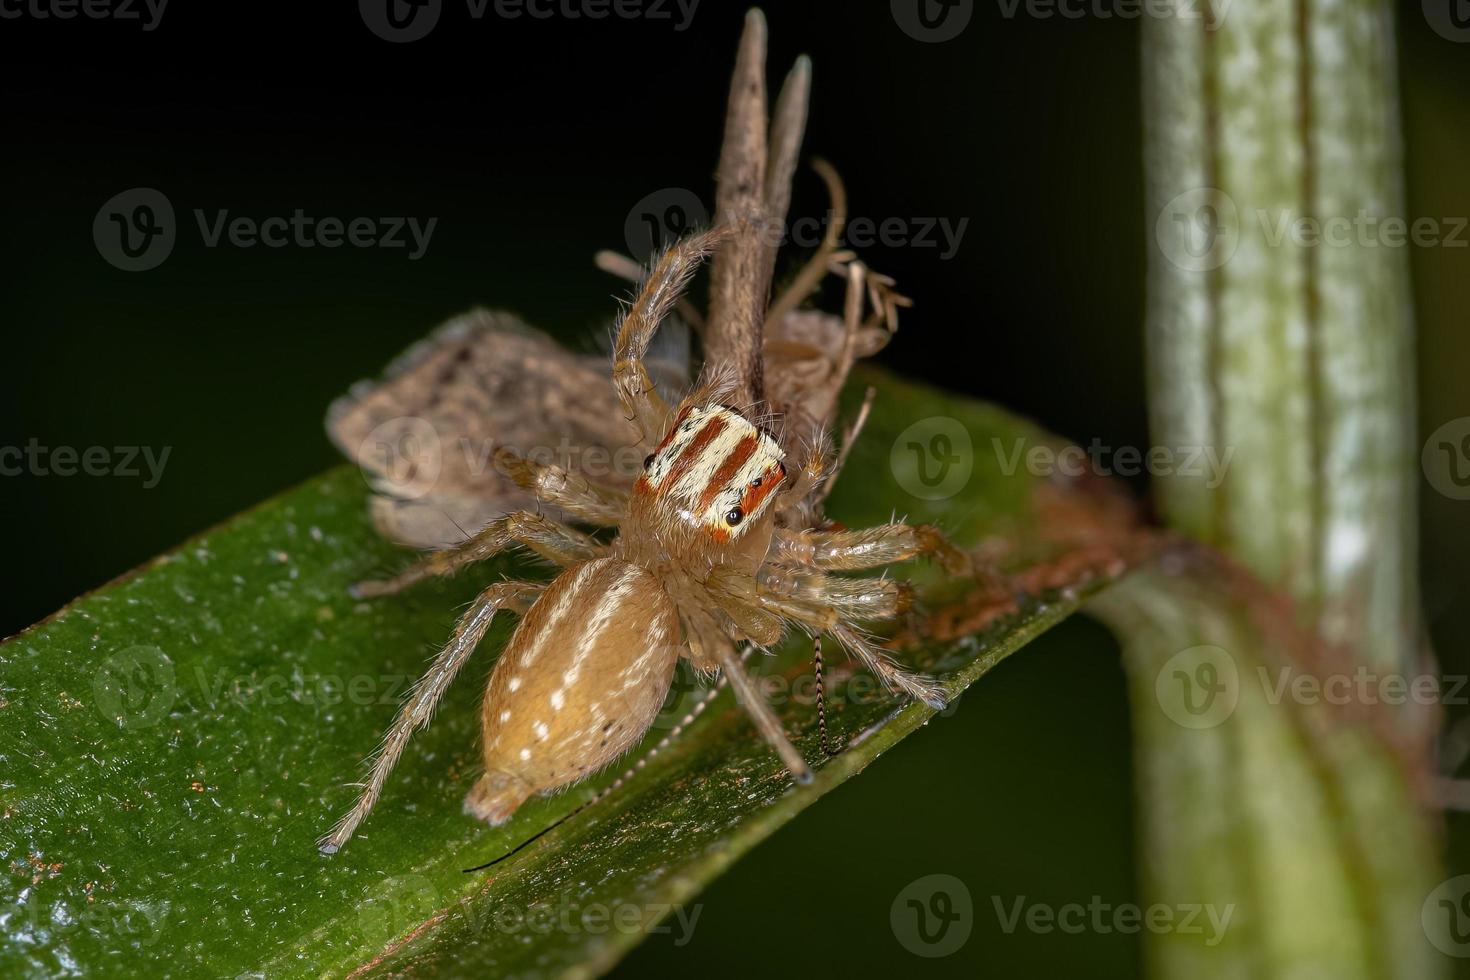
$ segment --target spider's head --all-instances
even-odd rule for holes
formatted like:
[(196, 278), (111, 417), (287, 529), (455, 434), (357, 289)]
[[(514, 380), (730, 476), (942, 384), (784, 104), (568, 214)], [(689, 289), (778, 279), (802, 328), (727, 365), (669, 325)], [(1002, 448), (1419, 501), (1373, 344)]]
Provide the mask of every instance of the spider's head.
[(734, 542), (770, 513), (770, 506), (786, 476), (783, 453), (774, 439), (733, 409), (718, 404), (685, 406), (657, 448), (644, 460), (644, 471), (637, 483), (635, 493), (658, 508), (684, 530), (696, 530), (717, 543)]

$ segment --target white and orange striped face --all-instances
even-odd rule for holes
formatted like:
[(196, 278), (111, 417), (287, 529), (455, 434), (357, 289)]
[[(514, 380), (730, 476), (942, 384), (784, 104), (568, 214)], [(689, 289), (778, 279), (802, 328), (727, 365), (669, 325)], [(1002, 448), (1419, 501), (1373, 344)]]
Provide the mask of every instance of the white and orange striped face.
[(714, 541), (725, 542), (738, 538), (765, 513), (786, 475), (782, 451), (774, 439), (730, 408), (720, 405), (686, 406), (656, 450), (645, 459), (645, 470), (634, 491), (652, 498), (690, 525), (706, 532)]

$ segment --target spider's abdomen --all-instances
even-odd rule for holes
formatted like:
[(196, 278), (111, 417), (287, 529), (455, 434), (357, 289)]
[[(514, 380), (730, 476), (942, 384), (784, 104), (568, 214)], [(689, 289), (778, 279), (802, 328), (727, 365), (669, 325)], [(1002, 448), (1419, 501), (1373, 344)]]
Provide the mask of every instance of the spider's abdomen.
[(644, 568), (616, 558), (600, 558), (566, 570), (550, 584), (519, 623), (492, 674), (483, 707), (485, 774), (466, 799), (466, 810), (494, 825), (503, 822), (531, 795), (547, 792), (586, 778), (634, 745), (651, 725), (669, 689), (680, 649), (676, 607), (652, 574)]

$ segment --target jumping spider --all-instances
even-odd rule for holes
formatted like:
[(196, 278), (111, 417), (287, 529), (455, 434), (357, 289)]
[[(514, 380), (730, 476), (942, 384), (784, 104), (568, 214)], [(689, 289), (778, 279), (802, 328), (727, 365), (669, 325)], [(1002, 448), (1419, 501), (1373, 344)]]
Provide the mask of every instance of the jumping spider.
[[(492, 673), (481, 711), (485, 770), (465, 800), (466, 811), (495, 826), (507, 820), (526, 799), (574, 784), (608, 765), (643, 738), (666, 697), (679, 659), (733, 687), (741, 704), (797, 782), (810, 780), (810, 769), (745, 671), (740, 646), (773, 646), (789, 627), (832, 637), (893, 690), (941, 707), (940, 685), (891, 661), (856, 624), (894, 619), (911, 603), (908, 587), (892, 580), (831, 575), (929, 555), (954, 574), (970, 573), (970, 560), (931, 527), (895, 523), (856, 531), (834, 527), (822, 515), (822, 502), (846, 455), (832, 456), (823, 432), (835, 410), (835, 394), (861, 345), (864, 295), (874, 286), (854, 261), (841, 266), (849, 290), (843, 317), (835, 320), (834, 370), (819, 384), (796, 380), (771, 352), (797, 331), (798, 312), (788, 295), (766, 307), (773, 255), (760, 223), (783, 218), (806, 101), (804, 65), (799, 64), (778, 101), (769, 160), (764, 135), (763, 26), (749, 19), (736, 70), (718, 196), (725, 222), (677, 243), (657, 259), (616, 330), (611, 388), (644, 461), (631, 489), (601, 485), (554, 463), (533, 461), (503, 447), (496, 455), (497, 469), (525, 492), (579, 524), (617, 529), (606, 543), (549, 516), (520, 509), (497, 517), (455, 546), (429, 554), (391, 579), (354, 586), (359, 597), (390, 595), (432, 576), (444, 576), (515, 546), (524, 547), (564, 569), (548, 584), (520, 580), (494, 583), (477, 597), (398, 713), (374, 762), (358, 803), (319, 844), (323, 853), (336, 853), (370, 812), (413, 731), (422, 726), (502, 608), (522, 616)], [(644, 362), (655, 332), (675, 308), (697, 267), (715, 253), (704, 369), (698, 382), (675, 408), (663, 399)], [(840, 263), (829, 246), (819, 261)], [(776, 435), (763, 425), (780, 421)]]

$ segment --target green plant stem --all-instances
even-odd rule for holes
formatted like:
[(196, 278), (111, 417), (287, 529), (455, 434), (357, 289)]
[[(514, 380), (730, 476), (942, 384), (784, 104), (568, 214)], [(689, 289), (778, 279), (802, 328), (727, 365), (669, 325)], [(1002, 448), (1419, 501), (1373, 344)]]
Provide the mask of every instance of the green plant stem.
[[(1215, 20), (1187, 16), (1197, 5), (1181, 3), (1177, 16), (1147, 18), (1144, 35), (1147, 207), (1157, 239), (1150, 255), (1147, 316), (1151, 421), (1155, 443), (1176, 447), (1211, 447), (1231, 460), (1225, 480), (1213, 487), (1206, 476), (1170, 474), (1156, 483), (1167, 523), (1229, 553), (1295, 598), (1325, 639), (1382, 668), (1405, 668), (1418, 657), (1413, 430), (1412, 327), (1405, 251), (1383, 219), (1404, 219), (1391, 8), (1381, 0), (1238, 0), (1215, 4)], [(1180, 260), (1183, 234), (1194, 234), (1197, 261)]]

